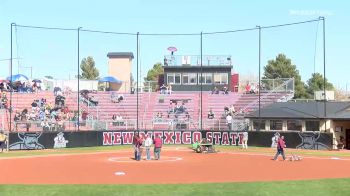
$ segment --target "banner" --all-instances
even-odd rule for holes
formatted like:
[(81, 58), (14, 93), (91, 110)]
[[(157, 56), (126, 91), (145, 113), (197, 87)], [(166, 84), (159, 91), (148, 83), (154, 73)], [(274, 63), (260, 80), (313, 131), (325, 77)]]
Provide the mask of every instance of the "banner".
[[(9, 150), (36, 150), (41, 149), (64, 148), (82, 147), (103, 146), (131, 145), (135, 131), (82, 131), (78, 132), (32, 132), (10, 133), (9, 138)], [(233, 131), (168, 131), (139, 131), (139, 135), (143, 137), (149, 135), (153, 138), (158, 135), (162, 140), (163, 144), (176, 145), (185, 144), (189, 145), (204, 138), (215, 145), (239, 146), (242, 145), (243, 132)], [(309, 132), (279, 132), (279, 134), (284, 136), (288, 148), (324, 150), (327, 149), (332, 149), (333, 135), (332, 133)], [(248, 131), (248, 146), (267, 147), (275, 147), (277, 142), (278, 136), (277, 132), (258, 131)]]

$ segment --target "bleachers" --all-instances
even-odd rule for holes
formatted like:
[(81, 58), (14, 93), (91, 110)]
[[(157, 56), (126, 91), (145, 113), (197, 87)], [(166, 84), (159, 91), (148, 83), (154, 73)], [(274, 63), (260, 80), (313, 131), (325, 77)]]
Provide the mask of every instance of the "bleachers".
[[(168, 116), (169, 106), (171, 100), (189, 100), (185, 105), (191, 120), (188, 124), (188, 129), (199, 129), (199, 124), (201, 111), (200, 110), (200, 100), (201, 94), (198, 92), (174, 92), (170, 95), (165, 95), (157, 93), (139, 93), (139, 129), (168, 129), (170, 125), (165, 122), (171, 120), (173, 116)], [(225, 129), (226, 125), (225, 121), (222, 117), (225, 106), (233, 105), (237, 111), (241, 109), (246, 112), (255, 111), (258, 107), (258, 94), (230, 93), (228, 95), (220, 94), (216, 94), (212, 95), (211, 92), (203, 92), (202, 97), (203, 108), (202, 112), (203, 124), (203, 129)], [(122, 116), (124, 120), (131, 122), (128, 128), (136, 128), (137, 94), (123, 94), (124, 100), (119, 103), (112, 103), (111, 98), (111, 92), (98, 92), (96, 93), (90, 93), (89, 96), (94, 96), (99, 102), (97, 106), (88, 106), (84, 103), (80, 103), (80, 109), (89, 112), (89, 120), (112, 121), (112, 114), (118, 114)], [(13, 93), (12, 99), (12, 103), (14, 111), (21, 111), (25, 108), (31, 108), (31, 103), (36, 99), (46, 98), (48, 102), (54, 104), (54, 96), (52, 92), (43, 92), (36, 93)], [(262, 107), (277, 101), (282, 97), (287, 95), (287, 93), (261, 93), (261, 105)], [(66, 95), (66, 104), (71, 111), (78, 110), (77, 93), (73, 93)], [(154, 123), (154, 118), (159, 111), (163, 114), (164, 122)], [(210, 120), (206, 117), (210, 108), (214, 112), (215, 118)], [(113, 127), (110, 122), (107, 129), (125, 129), (125, 127)], [(234, 115), (234, 119), (242, 119), (243, 114)], [(5, 121), (9, 119), (6, 117)], [(6, 95), (10, 98), (9, 94)]]

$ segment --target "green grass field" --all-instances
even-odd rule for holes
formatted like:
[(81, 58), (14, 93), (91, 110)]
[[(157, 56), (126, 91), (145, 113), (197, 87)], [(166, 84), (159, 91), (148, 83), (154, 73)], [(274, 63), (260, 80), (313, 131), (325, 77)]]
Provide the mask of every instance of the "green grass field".
[[(201, 184), (169, 184), (147, 185), (0, 185), (0, 196), (14, 196), (18, 195), (25, 196), (54, 196), (58, 195), (71, 196), (81, 196), (104, 195), (108, 196), (117, 195), (191, 195), (230, 195), (267, 196), (271, 195), (286, 196), (313, 195), (318, 196), (339, 195), (343, 196), (350, 195), (350, 178), (346, 179), (327, 179), (321, 180), (299, 181), (269, 182), (239, 183), (223, 183)], [(130, 149), (130, 146), (112, 146), (110, 147), (92, 147), (84, 148), (62, 149), (35, 151), (17, 151), (1, 153), (0, 157), (7, 157), (30, 156), (36, 155), (90, 153), (126, 149)], [(344, 151), (298, 151), (299, 154), (321, 156), (340, 156), (348, 157), (350, 152)], [(274, 149), (252, 147), (246, 151), (257, 153), (273, 153)], [(221, 146), (216, 148), (222, 151), (227, 150), (241, 152), (242, 149), (234, 147), (223, 147)]]
[(225, 195), (270, 196), (276, 195), (281, 196), (298, 196), (302, 195), (329, 196), (344, 196), (350, 194), (350, 179), (331, 179), (327, 180), (303, 181), (273, 182), (238, 183), (201, 184), (187, 184), (165, 185), (0, 185), (0, 195), (3, 196), (56, 196), (60, 195), (69, 196), (97, 196), (132, 195), (139, 196), (152, 195), (176, 195), (180, 196), (189, 195)]

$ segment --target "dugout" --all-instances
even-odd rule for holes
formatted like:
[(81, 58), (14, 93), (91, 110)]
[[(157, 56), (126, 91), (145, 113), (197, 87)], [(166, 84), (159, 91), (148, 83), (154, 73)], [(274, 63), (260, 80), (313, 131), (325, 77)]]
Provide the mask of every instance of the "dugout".
[(289, 131), (294, 131), (302, 133), (305, 135), (316, 133), (331, 133), (333, 140), (333, 149), (350, 149), (350, 102), (325, 102), (316, 101), (312, 102), (291, 102), (275, 103), (265, 107), (260, 110), (260, 119), (258, 110), (245, 116), (249, 119), (250, 129), (252, 131), (278, 131), (282, 132)]

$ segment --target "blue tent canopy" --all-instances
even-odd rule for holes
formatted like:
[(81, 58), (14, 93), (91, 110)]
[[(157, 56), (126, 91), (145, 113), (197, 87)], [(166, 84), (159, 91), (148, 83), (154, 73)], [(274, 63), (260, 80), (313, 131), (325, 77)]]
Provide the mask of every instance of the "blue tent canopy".
[[(30, 79), (26, 76), (22, 74), (15, 74), (17, 75), (12, 75), (12, 82), (21, 81), (26, 81)], [(11, 80), (11, 76), (10, 76), (6, 78), (8, 79), (7, 80), (11, 81), (9, 80)]]
[(112, 76), (107, 76), (102, 78), (98, 81), (100, 82), (104, 82), (117, 83), (122, 83), (122, 81)]

